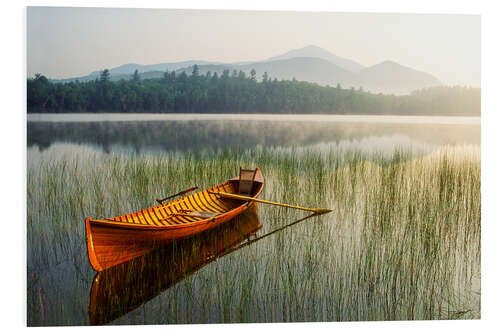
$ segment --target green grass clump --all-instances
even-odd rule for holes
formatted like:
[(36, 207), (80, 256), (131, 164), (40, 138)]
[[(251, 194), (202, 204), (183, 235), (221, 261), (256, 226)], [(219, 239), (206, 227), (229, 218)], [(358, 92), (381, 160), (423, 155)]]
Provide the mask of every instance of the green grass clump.
[[(425, 155), (395, 149), (392, 155), (338, 149), (290, 148), (209, 151), (197, 153), (165, 153), (154, 155), (106, 153), (83, 146), (58, 144), (42, 152), (35, 148), (28, 148), (27, 182), (28, 325), (88, 325), (88, 298), (94, 273), (88, 263), (85, 240), (84, 220), (87, 215), (97, 218), (114, 216), (154, 205), (155, 199), (196, 185), (201, 188), (211, 186), (236, 175), (240, 166), (247, 168), (261, 167), (266, 183), (261, 198), (303, 206), (334, 209), (333, 213), (313, 218), (219, 259), (165, 291), (148, 303), (113, 322), (117, 324), (152, 324), (185, 323), (389, 320), (453, 319), (480, 318), (481, 195), (480, 188), (480, 158), (478, 146), (444, 147)], [(303, 217), (305, 212), (270, 206), (261, 205), (259, 214), (263, 225), (262, 234)]]

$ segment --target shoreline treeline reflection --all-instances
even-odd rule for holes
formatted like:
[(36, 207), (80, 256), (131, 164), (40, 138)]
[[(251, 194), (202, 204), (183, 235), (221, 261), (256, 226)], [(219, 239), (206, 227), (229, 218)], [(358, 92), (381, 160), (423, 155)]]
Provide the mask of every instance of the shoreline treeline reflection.
[(480, 125), (410, 124), (337, 123), (306, 122), (222, 120), (215, 122), (201, 121), (162, 121), (118, 122), (28, 122), (27, 129), (28, 148), (35, 145), (43, 150), (58, 142), (97, 145), (108, 153), (115, 146), (131, 149), (136, 152), (153, 149), (163, 151), (195, 151), (226, 149), (246, 149), (258, 146), (277, 147), (303, 146), (329, 142), (338, 142), (342, 140), (360, 140), (364, 138), (403, 136), (425, 144), (480, 144)]

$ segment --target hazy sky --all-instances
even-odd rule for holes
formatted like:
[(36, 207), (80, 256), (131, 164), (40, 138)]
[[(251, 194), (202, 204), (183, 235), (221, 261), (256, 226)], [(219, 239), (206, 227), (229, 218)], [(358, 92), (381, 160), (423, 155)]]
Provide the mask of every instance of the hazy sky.
[(94, 71), (129, 63), (150, 64), (191, 60), (201, 60), (227, 62), (263, 60), (282, 53), (309, 45), (316, 45), (342, 57), (350, 59), (368, 67), (386, 60), (391, 60), (406, 66), (433, 74), (445, 84), (455, 84), (480, 86), (481, 32), (479, 15), (420, 14), (380, 14), (366, 13), (241, 11), (201, 10), (133, 9), (29, 7), (27, 11), (27, 73), (29, 77), (41, 73), (52, 78), (63, 78), (87, 75)]

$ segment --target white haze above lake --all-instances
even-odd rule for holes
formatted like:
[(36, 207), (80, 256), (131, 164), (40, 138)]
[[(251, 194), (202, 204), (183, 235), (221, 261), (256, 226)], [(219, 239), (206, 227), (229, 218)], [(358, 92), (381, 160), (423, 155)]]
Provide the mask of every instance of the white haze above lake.
[(288, 115), (274, 114), (194, 114), (196, 113), (184, 114), (179, 113), (171, 114), (144, 114), (104, 113), (98, 114), (86, 113), (70, 114), (28, 114), (27, 120), (33, 122), (82, 122), (129, 121), (133, 122), (144, 121), (189, 121), (198, 120), (202, 121), (221, 120), (236, 120), (243, 121), (247, 120), (272, 121), (322, 122), (355, 123), (375, 123), (398, 124), (425, 124), (448, 125), (481, 125), (481, 117), (455, 117), (433, 116), (369, 116), (347, 115)]

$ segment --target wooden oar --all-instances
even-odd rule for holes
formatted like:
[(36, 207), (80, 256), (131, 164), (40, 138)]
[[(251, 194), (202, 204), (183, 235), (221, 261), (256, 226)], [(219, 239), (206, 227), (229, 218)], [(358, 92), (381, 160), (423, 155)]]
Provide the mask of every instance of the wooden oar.
[(250, 201), (261, 203), (270, 204), (280, 206), (314, 212), (317, 214), (322, 214), (327, 213), (333, 211), (329, 209), (323, 209), (309, 208), (303, 207), (287, 204), (268, 201), (240, 195), (227, 193), (223, 192), (218, 192), (208, 191), (208, 193), (221, 196), (227, 198), (237, 199), (241, 200)]
[(161, 204), (165, 201), (174, 197), (188, 193), (194, 190), (198, 189), (198, 187), (196, 186), (191, 188), (190, 188), (186, 190), (182, 191), (178, 193), (167, 197), (163, 199), (156, 199), (156, 201), (160, 204)]

